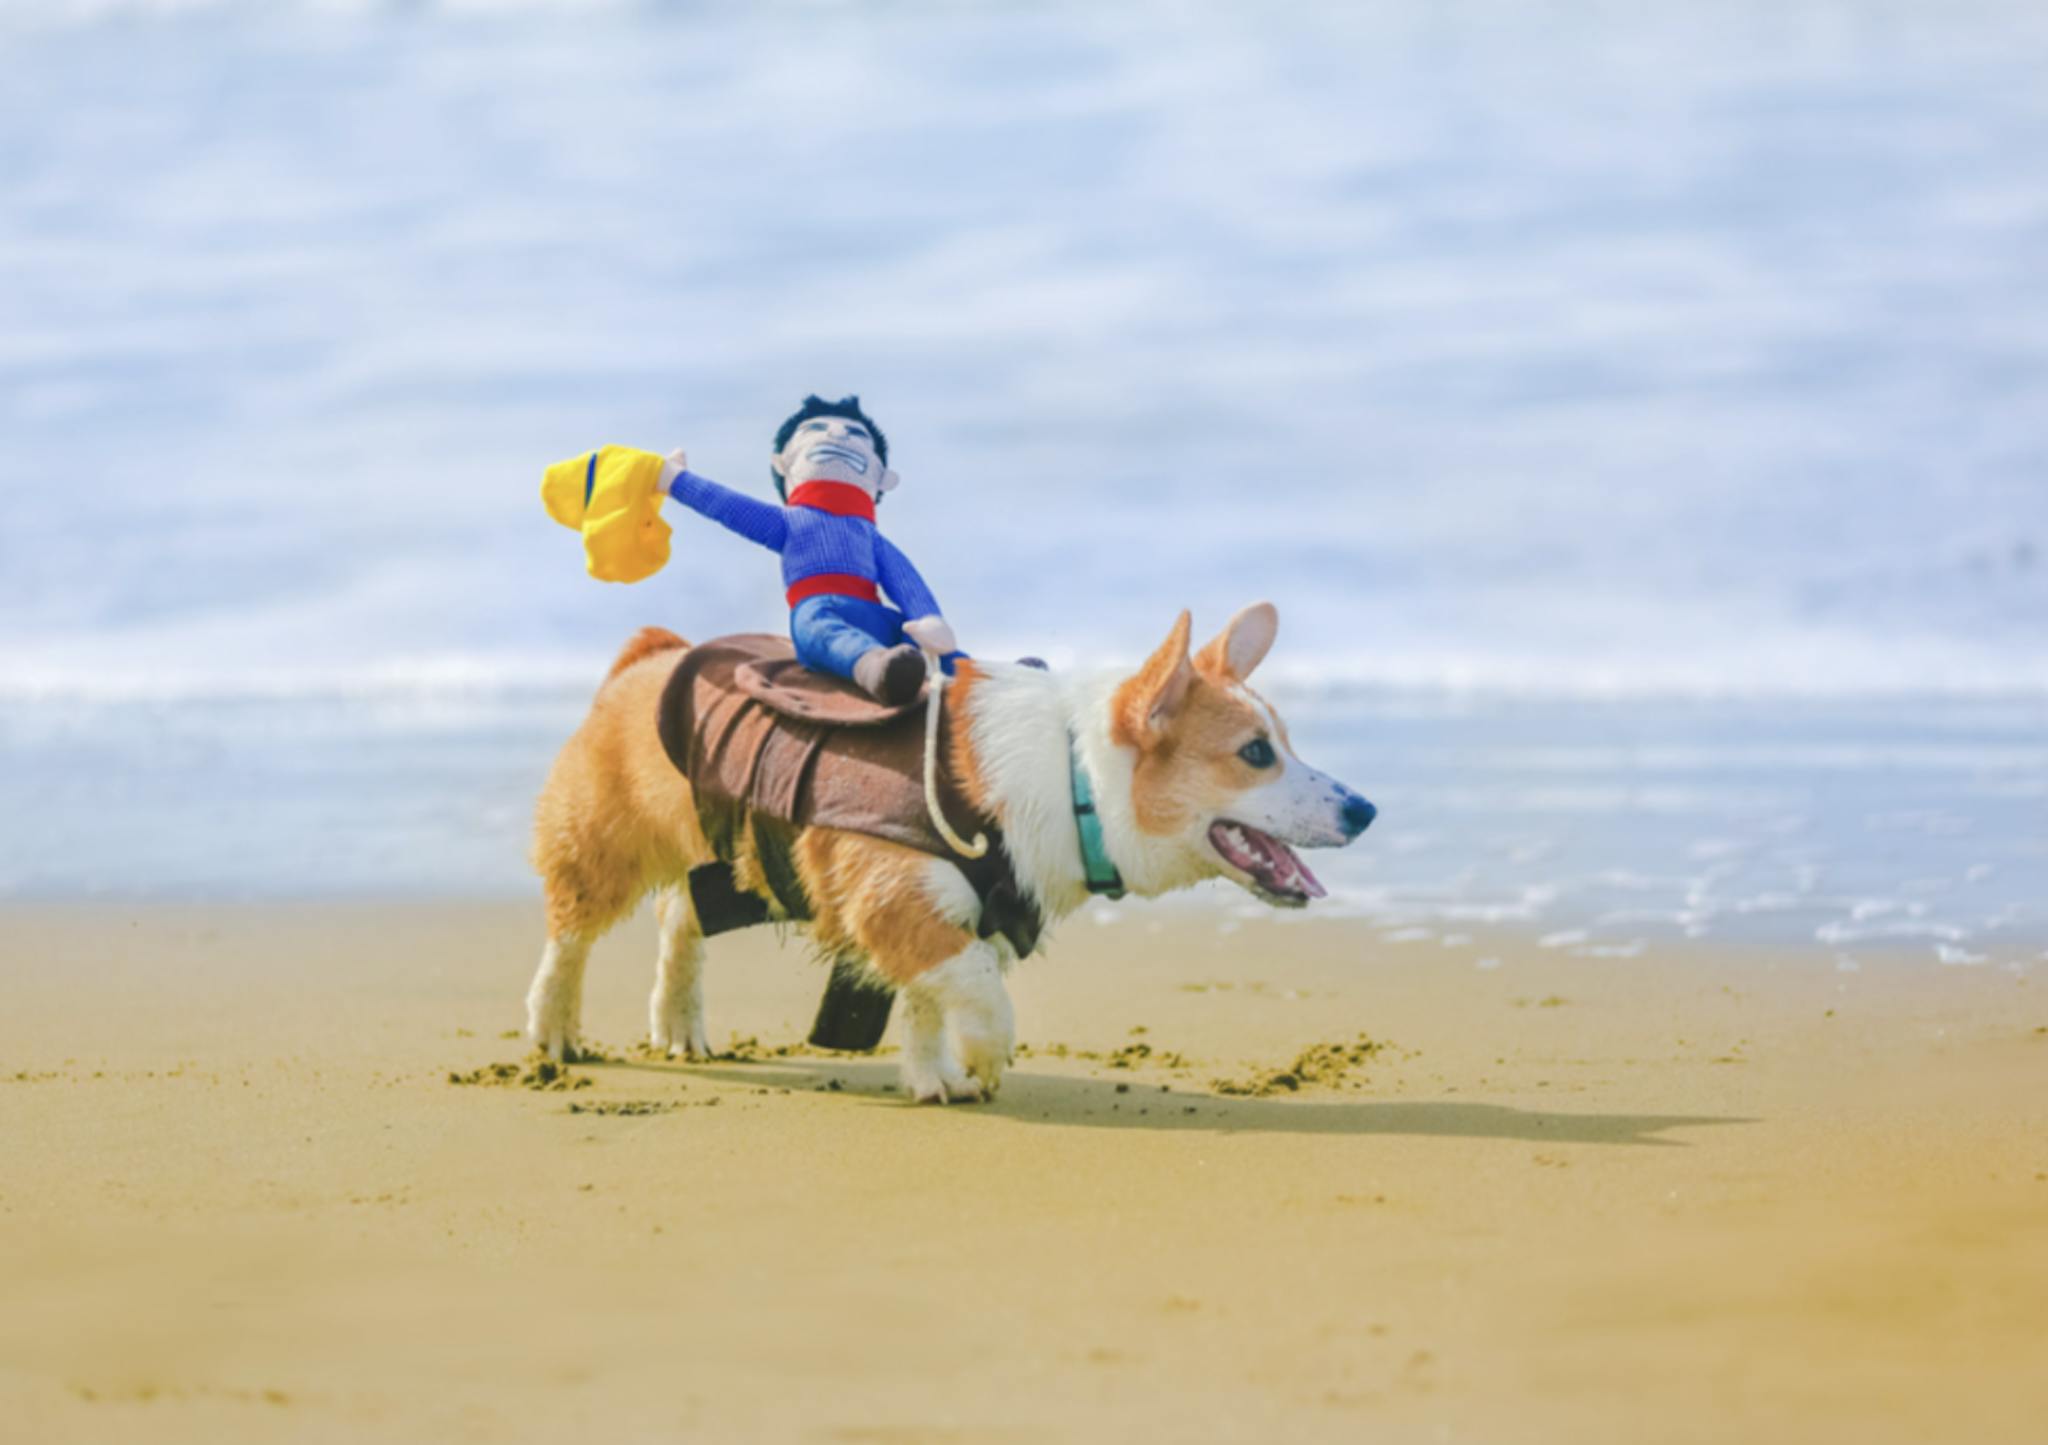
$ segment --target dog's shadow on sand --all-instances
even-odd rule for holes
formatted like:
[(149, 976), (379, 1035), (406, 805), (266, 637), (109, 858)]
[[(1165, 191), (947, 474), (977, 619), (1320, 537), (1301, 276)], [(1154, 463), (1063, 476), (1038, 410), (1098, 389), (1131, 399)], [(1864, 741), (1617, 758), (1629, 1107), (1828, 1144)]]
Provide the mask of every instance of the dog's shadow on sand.
[[(1224, 1096), (1136, 1075), (1126, 1080), (1011, 1071), (994, 1102), (951, 1106), (952, 1110), (1010, 1123), (1184, 1132), (1396, 1135), (1659, 1147), (1687, 1147), (1686, 1141), (1664, 1137), (1668, 1130), (1759, 1122), (1749, 1117), (1674, 1114), (1626, 1114), (1525, 1109), (1458, 1099), (1363, 1100), (1334, 1093), (1264, 1097)], [(754, 1062), (718, 1061), (700, 1064), (621, 1060), (598, 1066), (795, 1092), (837, 1092), (849, 1106), (906, 1108), (894, 1066), (880, 1061), (826, 1056)]]

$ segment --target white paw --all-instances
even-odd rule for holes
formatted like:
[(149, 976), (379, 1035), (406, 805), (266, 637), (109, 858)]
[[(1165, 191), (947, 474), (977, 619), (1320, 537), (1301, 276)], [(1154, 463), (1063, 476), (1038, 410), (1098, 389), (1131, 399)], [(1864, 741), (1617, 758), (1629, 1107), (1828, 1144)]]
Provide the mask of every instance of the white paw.
[(557, 1063), (563, 1062), (566, 1056), (574, 1047), (574, 1042), (560, 1025), (529, 1025), (528, 1040), (550, 1060)]
[(529, 1016), (526, 1036), (529, 1042), (554, 1062), (562, 1062), (566, 1053), (576, 1045), (574, 1031), (569, 1027), (564, 1010), (557, 999), (546, 997), (529, 1001)]
[(903, 1081), (905, 1092), (913, 1103), (922, 1104), (972, 1103), (980, 1101), (982, 1093), (974, 1080), (955, 1069), (908, 1064), (904, 1066)]
[(975, 1086), (982, 1097), (993, 1098), (999, 1090), (1004, 1072), (1013, 1057), (1014, 1041), (1006, 1031), (975, 1032), (963, 1031), (958, 1038), (958, 1072)]
[(670, 1058), (683, 1058), (693, 1060), (709, 1059), (712, 1055), (706, 1028), (701, 1018), (693, 1019), (674, 1020), (664, 1027), (656, 1029), (651, 1036), (650, 1043), (654, 1050)]
[(949, 1074), (949, 1087), (962, 1087), (973, 1090), (976, 1097), (993, 1099), (999, 1090), (1006, 1061), (990, 1054), (978, 1054), (965, 1059), (957, 1075)]
[(955, 1101), (977, 1101), (993, 1095), (994, 1089), (986, 1085), (982, 1079), (956, 1062), (949, 1061), (941, 1065), (942, 1076), (949, 1094)]

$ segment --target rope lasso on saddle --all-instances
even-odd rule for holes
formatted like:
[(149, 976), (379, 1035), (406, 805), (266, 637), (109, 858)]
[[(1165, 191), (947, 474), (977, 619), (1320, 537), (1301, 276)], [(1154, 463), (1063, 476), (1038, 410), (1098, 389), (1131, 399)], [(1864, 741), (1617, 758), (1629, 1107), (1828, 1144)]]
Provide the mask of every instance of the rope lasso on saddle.
[(920, 648), (926, 661), (928, 676), (928, 693), (923, 778), (925, 798), (930, 819), (940, 835), (956, 852), (970, 859), (984, 857), (989, 847), (987, 835), (978, 830), (971, 844), (960, 837), (945, 817), (939, 802), (937, 787), (938, 744), (943, 692), (946, 676), (939, 654), (930, 648)]

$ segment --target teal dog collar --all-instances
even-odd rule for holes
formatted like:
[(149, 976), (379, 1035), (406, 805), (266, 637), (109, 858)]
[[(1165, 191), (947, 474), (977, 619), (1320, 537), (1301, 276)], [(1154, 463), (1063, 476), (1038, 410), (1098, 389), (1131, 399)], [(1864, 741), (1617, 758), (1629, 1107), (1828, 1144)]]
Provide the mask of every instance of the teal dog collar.
[(1106, 848), (1102, 822), (1095, 805), (1091, 784), (1081, 762), (1077, 749), (1070, 735), (1070, 763), (1072, 802), (1077, 827), (1087, 891), (1114, 899), (1124, 897), (1124, 883)]

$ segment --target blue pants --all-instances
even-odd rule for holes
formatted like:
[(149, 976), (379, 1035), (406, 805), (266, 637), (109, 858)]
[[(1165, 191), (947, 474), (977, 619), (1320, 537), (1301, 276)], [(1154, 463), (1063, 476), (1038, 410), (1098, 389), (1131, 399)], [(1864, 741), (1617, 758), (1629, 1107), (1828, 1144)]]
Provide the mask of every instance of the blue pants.
[[(905, 642), (902, 613), (881, 603), (844, 595), (826, 594), (805, 599), (792, 611), (790, 628), (798, 659), (808, 668), (851, 679), (857, 659), (875, 647), (892, 647)], [(954, 653), (944, 660), (945, 670), (951, 675)]]

